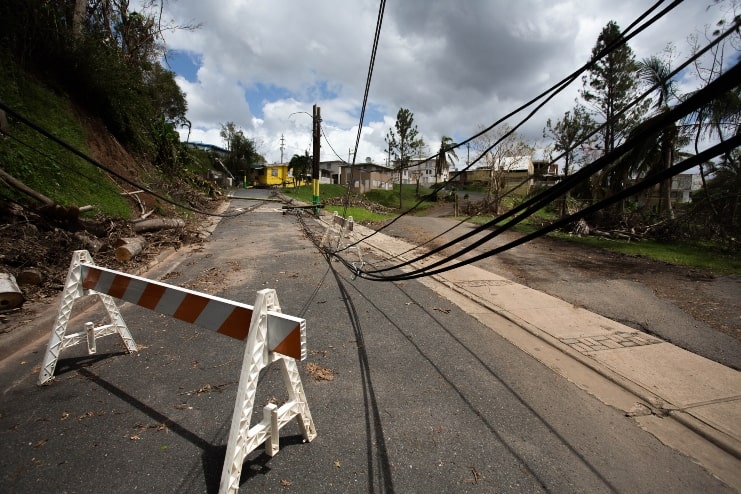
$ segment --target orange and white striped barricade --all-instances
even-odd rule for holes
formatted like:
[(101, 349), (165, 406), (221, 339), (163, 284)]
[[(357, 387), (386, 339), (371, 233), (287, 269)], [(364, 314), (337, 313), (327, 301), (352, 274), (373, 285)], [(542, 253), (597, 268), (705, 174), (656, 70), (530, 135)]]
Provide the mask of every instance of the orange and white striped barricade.
[[(281, 313), (275, 289), (258, 290), (255, 307), (222, 298), (116, 271), (95, 265), (88, 251), (80, 250), (74, 252), (57, 316), (40, 371), (39, 384), (44, 384), (52, 380), (57, 361), (62, 350), (86, 340), (91, 354), (96, 352), (95, 340), (106, 335), (119, 334), (129, 352), (137, 352), (137, 347), (113, 299), (117, 298), (240, 340), (247, 339), (220, 487), (220, 492), (237, 492), (244, 457), (265, 442), (267, 455), (273, 456), (279, 449), (279, 430), (296, 417), (304, 439), (310, 442), (317, 435), (302, 385), (296, 361), (306, 358), (306, 323), (304, 319)], [(270, 404), (265, 407), (263, 420), (250, 429), (250, 423), (260, 370), (276, 360), (280, 362), (289, 398), (280, 408)], [(111, 323), (100, 327), (87, 323), (85, 332), (67, 335), (66, 330), (75, 300), (87, 295), (98, 295), (108, 313)]]
[(86, 250), (74, 252), (62, 294), (58, 315), (55, 321), (39, 375), (39, 384), (44, 384), (52, 379), (60, 353), (64, 349), (78, 344), (87, 340), (89, 354), (96, 354), (96, 339), (113, 334), (118, 334), (126, 348), (130, 352), (137, 352), (137, 346), (124, 321), (112, 296), (105, 293), (97, 293), (109, 317), (110, 324), (94, 327), (91, 322), (86, 325), (85, 331), (67, 335), (66, 330), (72, 312), (74, 301), (93, 292), (85, 293), (82, 280), (83, 272), (81, 268), (83, 264), (93, 264), (92, 258)]
[[(279, 430), (296, 416), (304, 440), (309, 442), (315, 438), (317, 434), (304, 392), (295, 359), (270, 350), (274, 344), (271, 334), (273, 330), (267, 317), (262, 315), (281, 312), (275, 290), (268, 289), (258, 291), (255, 306), (255, 314), (261, 316), (252, 318), (250, 325), (227, 447), (219, 490), (219, 494), (238, 493), (242, 467), (245, 457), (264, 442), (267, 456), (274, 456), (279, 450)], [(263, 418), (261, 422), (250, 427), (259, 373), (265, 367), (276, 360), (280, 361), (283, 379), (290, 398), (280, 407), (270, 403), (263, 408)], [(301, 319), (302, 352), (305, 357), (305, 321)]]

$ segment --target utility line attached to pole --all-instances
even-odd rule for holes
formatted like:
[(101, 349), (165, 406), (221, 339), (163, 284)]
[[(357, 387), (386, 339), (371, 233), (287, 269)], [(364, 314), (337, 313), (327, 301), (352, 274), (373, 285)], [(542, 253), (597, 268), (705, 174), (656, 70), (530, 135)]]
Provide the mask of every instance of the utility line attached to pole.
[(313, 107), (313, 133), (312, 131), (313, 143), (312, 182), (313, 193), (312, 196), (312, 202), (315, 206), (314, 211), (316, 215), (318, 212), (318, 205), (320, 201), (319, 193), (319, 176), (320, 154), (321, 132), (321, 116), (320, 107), (315, 104)]

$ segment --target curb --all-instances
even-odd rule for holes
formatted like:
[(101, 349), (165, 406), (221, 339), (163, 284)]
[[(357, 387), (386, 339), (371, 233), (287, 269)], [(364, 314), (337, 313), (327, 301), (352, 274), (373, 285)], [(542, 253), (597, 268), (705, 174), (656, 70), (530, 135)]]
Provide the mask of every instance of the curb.
[[(607, 380), (620, 387), (640, 400), (650, 405), (652, 415), (669, 418), (735, 458), (741, 460), (741, 444), (733, 438), (709, 424), (675, 407), (665, 407), (668, 403), (647, 389), (625, 377), (573, 350), (542, 330), (522, 319), (509, 313), (500, 307), (477, 298), (465, 290), (460, 288), (440, 275), (431, 275), (431, 279), (449, 289), (465, 297), (472, 302), (516, 325), (563, 354), (580, 363)], [(368, 246), (389, 256), (395, 255), (369, 242), (365, 242)]]

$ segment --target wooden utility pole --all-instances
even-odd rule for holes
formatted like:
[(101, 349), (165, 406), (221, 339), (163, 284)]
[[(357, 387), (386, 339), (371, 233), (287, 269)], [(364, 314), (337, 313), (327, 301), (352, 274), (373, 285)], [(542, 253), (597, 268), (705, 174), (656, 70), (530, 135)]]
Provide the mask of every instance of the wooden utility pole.
[[(313, 109), (313, 154), (312, 179), (313, 192), (312, 199), (313, 205), (318, 205), (320, 201), (319, 192), (319, 175), (320, 153), (321, 122), (320, 107), (314, 104)], [(314, 207), (315, 214), (318, 213), (318, 207)]]
[(281, 142), (280, 149), (280, 156), (281, 156), (280, 160), (280, 164), (283, 164), (284, 162), (284, 144), (285, 138), (284, 140), (284, 136), (282, 133), (280, 141)]

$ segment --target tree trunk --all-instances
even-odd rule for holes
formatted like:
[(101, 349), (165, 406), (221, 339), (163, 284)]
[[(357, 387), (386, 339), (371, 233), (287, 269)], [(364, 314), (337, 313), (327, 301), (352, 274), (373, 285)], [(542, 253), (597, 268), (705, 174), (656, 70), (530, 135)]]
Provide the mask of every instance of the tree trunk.
[[(661, 141), (661, 148), (663, 167), (667, 171), (672, 165), (673, 157), (674, 137), (677, 129), (671, 127), (664, 130)], [(660, 213), (666, 213), (667, 217), (673, 220), (675, 217), (671, 201), (671, 187), (672, 179), (669, 178), (660, 183)]]
[(149, 219), (135, 223), (134, 226), (134, 231), (137, 233), (141, 233), (155, 231), (165, 229), (180, 228), (184, 227), (185, 223), (183, 220), (175, 218), (157, 218), (153, 219)]
[(399, 209), (401, 210), (403, 207), (402, 186), (403, 174), (403, 168), (400, 164), (399, 173), (399, 186), (400, 190), (399, 195)]
[(116, 242), (115, 257), (120, 262), (126, 262), (140, 254), (146, 245), (146, 240), (142, 237), (136, 237), (132, 238), (121, 238)]

